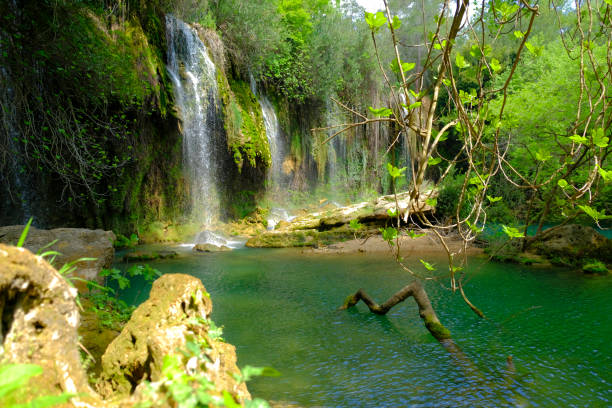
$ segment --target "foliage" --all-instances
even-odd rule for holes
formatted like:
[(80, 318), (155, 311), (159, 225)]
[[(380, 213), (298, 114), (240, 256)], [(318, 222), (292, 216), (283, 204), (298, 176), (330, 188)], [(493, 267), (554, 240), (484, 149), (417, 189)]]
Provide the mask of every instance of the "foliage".
[(65, 393), (58, 395), (53, 395), (39, 396), (32, 398), (32, 393), (36, 394), (36, 388), (29, 385), (30, 380), (42, 374), (43, 370), (40, 366), (32, 364), (4, 364), (0, 366), (0, 405), (7, 408), (44, 408), (66, 403), (75, 395), (73, 394)]
[(131, 248), (135, 247), (138, 243), (139, 239), (138, 237), (139, 236), (134, 233), (132, 233), (129, 238), (124, 235), (120, 234), (117, 235), (117, 239), (113, 242), (113, 245), (116, 249)]
[(105, 285), (100, 285), (93, 281), (87, 281), (89, 293), (83, 296), (91, 302), (88, 305), (89, 309), (96, 314), (102, 327), (120, 330), (123, 326), (130, 318), (135, 307), (129, 305), (119, 298), (120, 291), (130, 287), (132, 278), (140, 277), (145, 281), (150, 283), (154, 281), (157, 277), (161, 276), (161, 272), (147, 265), (135, 265), (124, 271), (119, 270), (115, 268), (107, 269), (102, 269), (100, 276), (105, 278)]
[[(206, 364), (211, 362), (205, 351), (211, 348), (206, 338), (195, 335), (188, 340), (184, 349), (179, 351), (180, 353), (165, 356), (163, 362), (160, 381), (145, 383), (145, 395), (149, 396), (150, 405), (156, 406), (162, 402), (168, 403), (179, 408), (200, 408), (216, 406), (235, 407), (240, 407), (233, 394), (224, 389), (221, 398), (212, 392), (215, 388), (215, 384), (208, 379), (206, 372)], [(236, 380), (241, 382), (250, 380), (253, 376), (275, 376), (280, 374), (275, 370), (268, 367), (263, 368), (247, 366), (242, 369), (242, 373), (236, 376)], [(245, 402), (246, 407), (270, 408), (266, 401), (260, 399)], [(216, 327), (212, 321), (207, 321), (210, 336), (210, 327)], [(199, 325), (203, 322), (195, 322)]]

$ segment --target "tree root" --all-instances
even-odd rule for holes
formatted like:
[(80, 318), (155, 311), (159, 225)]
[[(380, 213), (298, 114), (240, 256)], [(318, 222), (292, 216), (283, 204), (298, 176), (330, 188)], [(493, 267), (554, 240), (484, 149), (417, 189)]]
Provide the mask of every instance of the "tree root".
[(413, 297), (419, 308), (419, 316), (423, 319), (425, 326), (429, 331), (438, 341), (442, 342), (451, 338), (451, 333), (446, 327), (442, 325), (437, 316), (423, 287), (420, 282), (416, 281), (403, 288), (381, 305), (377, 304), (363, 289), (359, 289), (355, 294), (349, 296), (345, 299), (344, 304), (338, 309), (344, 310), (354, 306), (361, 300), (367, 305), (371, 312), (381, 315), (385, 315), (389, 310), (409, 297)]

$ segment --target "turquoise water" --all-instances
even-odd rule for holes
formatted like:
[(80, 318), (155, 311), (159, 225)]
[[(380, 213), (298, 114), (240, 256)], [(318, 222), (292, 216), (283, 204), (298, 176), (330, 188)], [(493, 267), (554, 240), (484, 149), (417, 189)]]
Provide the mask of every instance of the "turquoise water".
[[(478, 259), (471, 259), (466, 290), (471, 300), (485, 312), (489, 319), (478, 319), (459, 298), (436, 282), (427, 282), (427, 290), (441, 321), (451, 330), (454, 340), (473, 364), (459, 364), (425, 329), (411, 299), (397, 306), (386, 316), (372, 315), (363, 304), (350, 311), (336, 311), (346, 296), (361, 287), (380, 302), (411, 281), (410, 276), (398, 269), (389, 257), (360, 254), (348, 256), (311, 255), (291, 250), (240, 249), (232, 252), (185, 257), (149, 263), (165, 273), (186, 273), (201, 278), (214, 302), (213, 319), (224, 327), (225, 339), (236, 346), (239, 365), (271, 366), (282, 372), (283, 376), (254, 379), (248, 384), (253, 396), (309, 407), (437, 407), (520, 406), (551, 407), (580, 406), (603, 407), (612, 405), (612, 277), (588, 277), (561, 269), (537, 269), (505, 264), (487, 264)], [(138, 303), (149, 294), (142, 286), (126, 294), (126, 300)], [(516, 374), (507, 374), (505, 359), (513, 355)]]

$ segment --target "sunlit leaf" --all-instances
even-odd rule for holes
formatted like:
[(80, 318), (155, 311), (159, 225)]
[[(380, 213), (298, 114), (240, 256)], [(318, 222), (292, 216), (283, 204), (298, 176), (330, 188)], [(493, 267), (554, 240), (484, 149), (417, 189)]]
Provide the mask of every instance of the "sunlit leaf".
[(586, 137), (575, 134), (575, 135), (569, 137), (569, 139), (577, 143), (581, 144), (585, 144), (587, 143), (587, 139)]
[(426, 261), (419, 259), (420, 262), (424, 265), (426, 269), (430, 271), (434, 271), (436, 268), (431, 264)]
[(391, 109), (385, 107), (379, 108), (374, 108), (370, 106), (368, 109), (376, 116), (381, 117), (385, 117), (389, 116), (393, 113)]
[(567, 181), (563, 179), (559, 179), (557, 183), (560, 188), (564, 189), (568, 186), (568, 182)]
[(397, 17), (399, 16), (393, 16), (392, 23), (391, 21), (390, 27), (391, 27), (395, 30), (397, 30), (401, 25), (401, 20)]
[(496, 58), (492, 58), (490, 62), (491, 69), (496, 73), (500, 71), (502, 68), (501, 64), (499, 62)]
[(391, 163), (387, 163), (387, 169), (390, 176), (395, 179), (396, 178), (402, 176), (402, 174), (406, 171), (407, 167), (400, 168), (394, 167)]
[(438, 164), (443, 160), (440, 158), (429, 157), (428, 161), (428, 165), (433, 166)]
[(511, 227), (505, 226), (507, 225), (502, 225), (502, 229), (505, 234), (511, 239), (516, 238), (520, 238), (524, 237), (524, 233), (520, 232), (517, 228)]
[(372, 31), (377, 32), (387, 21), (386, 17), (385, 17), (383, 12), (379, 11), (380, 12), (374, 13), (365, 12), (365, 20), (368, 25)]
[(462, 54), (458, 53), (457, 53), (455, 58), (455, 62), (458, 68), (461, 69), (467, 68), (471, 66), (465, 59)]
[(492, 197), (488, 195), (486, 196), (490, 203), (494, 203), (502, 200), (502, 197)]
[(598, 128), (593, 131), (593, 141), (594, 145), (599, 146), (597, 147), (603, 148), (607, 147), (609, 143), (609, 138), (604, 135), (604, 129), (602, 128)]

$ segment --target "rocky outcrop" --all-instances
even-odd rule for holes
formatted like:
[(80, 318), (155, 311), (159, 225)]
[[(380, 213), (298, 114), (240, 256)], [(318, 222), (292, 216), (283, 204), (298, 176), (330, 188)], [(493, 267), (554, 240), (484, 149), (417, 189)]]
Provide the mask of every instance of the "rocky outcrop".
[[(181, 356), (181, 364), (187, 371), (187, 365), (191, 365), (193, 369), (205, 372), (207, 377), (216, 387), (210, 392), (220, 396), (222, 391), (228, 391), (240, 399), (251, 398), (245, 385), (235, 380), (232, 374), (238, 374), (234, 347), (211, 337), (208, 332), (208, 319), (212, 309), (212, 303), (206, 290), (199, 279), (184, 274), (171, 274), (163, 276), (154, 282), (149, 299), (137, 308), (119, 336), (110, 344), (102, 358), (102, 373), (98, 388), (99, 392), (104, 396), (135, 394), (137, 400), (143, 388), (137, 388), (144, 380), (155, 382), (162, 380), (162, 368), (165, 356), (176, 354), (177, 350), (191, 351), (192, 355)], [(193, 353), (194, 346), (202, 353)]]
[(578, 260), (583, 261), (588, 259), (597, 260), (610, 264), (612, 261), (612, 241), (599, 233), (591, 227), (573, 224), (555, 227), (546, 230), (538, 236), (529, 240), (526, 248), (528, 252), (535, 253), (549, 259), (563, 261), (569, 265), (574, 265)]
[(219, 246), (212, 244), (208, 243), (204, 243), (202, 244), (198, 244), (194, 245), (193, 251), (196, 252), (222, 252), (231, 251), (232, 249), (224, 245)]
[(53, 395), (65, 392), (79, 395), (79, 399), (95, 405), (100, 401), (88, 384), (87, 376), (81, 365), (78, 343), (77, 328), (79, 324), (79, 314), (75, 301), (77, 293), (51, 265), (40, 257), (34, 255), (26, 249), (7, 246), (0, 243), (0, 294), (2, 363), (27, 363), (36, 364), (42, 367), (44, 373), (36, 378), (36, 391), (42, 395)]
[[(79, 312), (75, 303), (77, 293), (49, 263), (26, 249), (0, 245), (0, 363), (29, 363), (39, 365), (44, 372), (32, 381), (32, 390), (17, 395), (18, 399), (26, 399), (40, 395), (75, 394), (68, 406), (109, 407), (125, 407), (142, 406), (154, 401), (157, 406), (176, 406), (176, 397), (167, 382), (169, 374), (163, 370), (171, 360), (173, 385), (180, 379), (185, 387), (193, 386), (200, 398), (204, 392), (209, 397), (222, 401), (230, 395), (239, 403), (250, 397), (237, 367), (234, 347), (217, 338), (208, 319), (212, 308), (210, 297), (199, 279), (186, 275), (165, 275), (154, 282), (149, 299), (136, 310), (128, 323), (107, 349), (102, 358), (102, 375), (96, 382), (100, 393), (95, 392), (88, 384), (88, 377), (82, 366), (78, 343)], [(195, 385), (192, 378), (204, 378), (209, 389), (202, 388), (203, 379)]]
[[(96, 258), (92, 261), (80, 262), (75, 265), (77, 268), (73, 275), (88, 280), (96, 280), (101, 283), (99, 273), (102, 268), (109, 268), (112, 264), (114, 257), (113, 243), (116, 238), (112, 231), (94, 230), (74, 228), (60, 228), (49, 230), (44, 230), (31, 227), (27, 236), (24, 247), (35, 253), (55, 241), (53, 245), (47, 247), (42, 251), (56, 251), (60, 253), (52, 264), (58, 268), (67, 263), (83, 258)], [(25, 226), (14, 226), (0, 227), (0, 243), (13, 245), (17, 243)]]
[(397, 209), (402, 217), (407, 214), (420, 212), (425, 213), (435, 211), (434, 207), (426, 203), (426, 199), (437, 197), (437, 192), (431, 191), (422, 195), (421, 199), (417, 202), (410, 204), (409, 193), (407, 192), (397, 194), (397, 203), (395, 195), (386, 195), (369, 202), (364, 202), (344, 207), (338, 207), (330, 206), (323, 210), (298, 216), (289, 222), (283, 221), (278, 223), (275, 230), (262, 232), (248, 240), (246, 245), (250, 247), (297, 247), (325, 245), (352, 238), (354, 233), (347, 227), (351, 221), (356, 220), (370, 228), (370, 232), (375, 233), (379, 225), (383, 225), (392, 218), (390, 214)]

